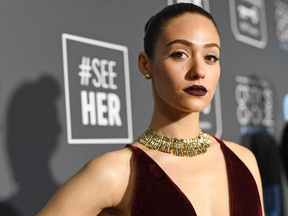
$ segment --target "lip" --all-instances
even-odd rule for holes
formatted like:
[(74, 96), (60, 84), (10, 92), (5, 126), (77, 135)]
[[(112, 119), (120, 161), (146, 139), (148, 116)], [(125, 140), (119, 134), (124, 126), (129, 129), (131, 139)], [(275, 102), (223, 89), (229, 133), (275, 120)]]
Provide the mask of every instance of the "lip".
[(205, 96), (207, 94), (207, 90), (204, 86), (200, 85), (193, 85), (183, 90), (187, 93), (187, 94), (195, 96)]

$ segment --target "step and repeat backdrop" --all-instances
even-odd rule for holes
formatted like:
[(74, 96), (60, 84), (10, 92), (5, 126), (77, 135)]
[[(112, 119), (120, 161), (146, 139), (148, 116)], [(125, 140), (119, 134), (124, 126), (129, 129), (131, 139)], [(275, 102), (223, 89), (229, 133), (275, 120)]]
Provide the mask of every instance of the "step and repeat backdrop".
[(91, 159), (106, 152), (122, 148), (136, 138), (145, 130), (149, 123), (153, 107), (151, 85), (138, 71), (137, 64), (138, 53), (143, 50), (144, 25), (149, 18), (163, 7), (180, 2), (188, 2), (196, 4), (211, 12), (218, 24), (221, 36), (221, 79), (214, 98), (210, 105), (201, 114), (201, 129), (222, 138), (239, 143), (253, 150), (259, 164), (263, 184), (266, 215), (288, 215), (288, 129), (284, 130), (288, 121), (288, 0), (192, 0), (188, 1), (160, 0), (86, 0), (38, 1), (34, 0), (18, 1), (0, 1), (0, 215), (27, 216), (34, 215), (47, 201), (57, 188)]

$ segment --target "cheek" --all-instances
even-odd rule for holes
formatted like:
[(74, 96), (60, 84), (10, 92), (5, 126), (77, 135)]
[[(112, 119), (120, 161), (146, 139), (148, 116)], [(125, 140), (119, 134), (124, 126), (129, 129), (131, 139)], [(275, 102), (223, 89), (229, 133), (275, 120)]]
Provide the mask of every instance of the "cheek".
[(216, 88), (219, 81), (221, 72), (220, 73), (220, 68), (219, 68), (216, 70), (211, 71), (211, 72), (208, 77), (209, 81), (210, 84), (211, 82), (211, 88), (215, 91)]
[(220, 77), (221, 74), (220, 69), (216, 71), (215, 74), (214, 78), (213, 78), (215, 83), (217, 83), (214, 85), (217, 85), (219, 81)]
[(173, 85), (173, 82), (171, 81), (175, 80), (176, 75), (173, 72), (173, 70), (165, 65), (161, 64), (163, 65), (160, 65), (153, 67), (153, 75), (156, 86), (157, 84), (161, 85), (165, 85), (168, 86)]
[(171, 69), (171, 68), (164, 65), (159, 65), (156, 67), (154, 67), (154, 72), (152, 82), (153, 80), (154, 94), (156, 93), (159, 97), (168, 99), (166, 98), (174, 97), (177, 93), (180, 87), (179, 88), (179, 83), (181, 83), (179, 80), (179, 75), (178, 77), (176, 72), (175, 74), (175, 70)]

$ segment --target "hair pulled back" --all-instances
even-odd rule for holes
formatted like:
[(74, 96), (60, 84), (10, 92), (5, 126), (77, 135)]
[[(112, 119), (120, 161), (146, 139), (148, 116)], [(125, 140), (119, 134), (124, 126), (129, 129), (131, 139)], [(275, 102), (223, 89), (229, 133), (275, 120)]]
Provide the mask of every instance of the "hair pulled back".
[(161, 34), (163, 29), (167, 23), (169, 21), (182, 15), (187, 13), (198, 14), (203, 16), (211, 20), (218, 32), (217, 24), (212, 16), (212, 15), (202, 8), (198, 6), (191, 3), (176, 3), (178, 4), (173, 4), (166, 7), (156, 14), (149, 19), (145, 26), (144, 46), (144, 50), (147, 55), (150, 59), (153, 59), (154, 55), (154, 51), (156, 43)]

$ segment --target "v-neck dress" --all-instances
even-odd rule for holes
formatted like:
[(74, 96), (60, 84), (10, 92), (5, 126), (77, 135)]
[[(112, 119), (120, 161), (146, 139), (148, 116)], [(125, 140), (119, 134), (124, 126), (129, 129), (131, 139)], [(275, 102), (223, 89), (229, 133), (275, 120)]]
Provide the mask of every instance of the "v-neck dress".
[[(131, 216), (197, 216), (193, 205), (186, 196), (158, 164), (141, 149), (133, 145), (129, 144), (127, 146), (132, 150), (136, 172), (135, 177), (135, 181), (131, 211)], [(227, 172), (229, 189), (230, 209), (230, 216), (262, 216), (262, 211), (260, 199), (256, 183), (251, 173), (244, 163), (240, 160), (236, 154), (227, 147), (222, 140), (216, 138), (220, 144), (225, 160)]]

